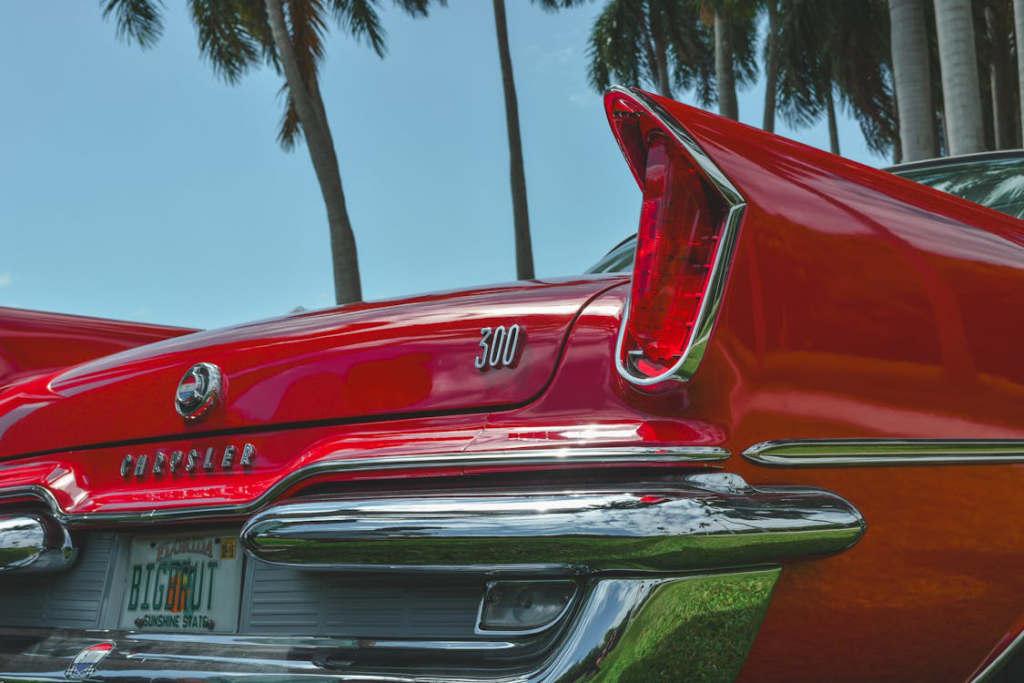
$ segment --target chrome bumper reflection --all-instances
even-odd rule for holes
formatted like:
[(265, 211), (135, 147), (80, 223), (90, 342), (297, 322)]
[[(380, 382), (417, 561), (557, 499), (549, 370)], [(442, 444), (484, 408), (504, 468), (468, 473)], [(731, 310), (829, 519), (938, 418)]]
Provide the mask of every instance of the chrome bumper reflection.
[(16, 515), (0, 516), (0, 572), (9, 573), (38, 573), (60, 571), (68, 568), (73, 564), (77, 556), (77, 550), (72, 544), (70, 536), (66, 528), (54, 519), (43, 514), (25, 513)]
[(821, 489), (790, 487), (752, 488), (734, 474), (705, 474), (688, 477), (683, 482), (622, 491), (402, 497), (375, 499), (315, 499), (278, 504), (256, 515), (242, 528), (241, 539), (250, 555), (262, 561), (292, 566), (362, 572), (369, 570), (500, 571), (575, 575), (618, 570), (674, 572), (760, 564), (801, 556), (836, 553), (854, 544), (864, 532), (865, 523), (858, 511), (841, 497)]
[(227, 636), (190, 636), (120, 632), (0, 632), (0, 678), (9, 683), (52, 678), (59, 680), (77, 652), (101, 642), (114, 642), (114, 647), (89, 680), (110, 681), (223, 680), (224, 674), (259, 674), (260, 681), (377, 681), (381, 683), (565, 683), (637, 681), (732, 681), (738, 673), (767, 609), (780, 569), (766, 568), (749, 571), (690, 576), (631, 579), (607, 578), (592, 581), (579, 609), (560, 631), (517, 640), (443, 642)]

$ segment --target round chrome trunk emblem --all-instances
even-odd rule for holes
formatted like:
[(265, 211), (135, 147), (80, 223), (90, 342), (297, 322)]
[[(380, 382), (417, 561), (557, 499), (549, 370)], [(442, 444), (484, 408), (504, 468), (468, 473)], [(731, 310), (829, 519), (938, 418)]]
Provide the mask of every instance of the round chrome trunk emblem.
[(217, 401), (221, 392), (222, 378), (220, 370), (217, 366), (210, 363), (198, 363), (190, 368), (185, 374), (179, 383), (175, 398), (175, 406), (178, 413), (187, 420), (195, 420), (201, 418)]

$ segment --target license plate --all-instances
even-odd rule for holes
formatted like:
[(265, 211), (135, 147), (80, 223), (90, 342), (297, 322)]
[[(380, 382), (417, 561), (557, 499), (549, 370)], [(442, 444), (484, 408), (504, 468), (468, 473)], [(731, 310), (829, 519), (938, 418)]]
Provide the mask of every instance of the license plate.
[(237, 625), (241, 592), (242, 560), (236, 537), (228, 535), (188, 535), (135, 537), (131, 542), (124, 600), (120, 624), (121, 628), (139, 631), (218, 632), (234, 631)]

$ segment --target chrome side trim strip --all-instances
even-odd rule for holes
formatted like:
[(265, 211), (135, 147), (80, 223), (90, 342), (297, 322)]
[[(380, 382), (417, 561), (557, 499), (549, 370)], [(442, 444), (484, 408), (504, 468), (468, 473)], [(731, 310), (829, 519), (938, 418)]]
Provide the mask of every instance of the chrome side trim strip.
[[(739, 673), (765, 615), (781, 571), (777, 566), (750, 570), (690, 576), (638, 578), (612, 577), (594, 581), (588, 586), (581, 607), (557, 639), (542, 641), (529, 635), (522, 644), (511, 641), (408, 642), (366, 639), (230, 636), (112, 631), (57, 631), (0, 629), (0, 678), (7, 680), (48, 680), (64, 671), (74, 653), (103, 640), (117, 645), (95, 670), (96, 680), (188, 680), (213, 683), (234, 676), (256, 675), (263, 683), (369, 683), (613, 683), (638, 680), (730, 682)], [(709, 633), (721, 633), (725, 624), (730, 637), (716, 640), (713, 654), (707, 652)]]
[(386, 456), (327, 457), (288, 474), (251, 502), (234, 505), (192, 506), (129, 512), (66, 513), (48, 489), (37, 485), (0, 489), (0, 503), (9, 498), (32, 496), (43, 501), (50, 507), (55, 518), (72, 528), (88, 525), (145, 523), (202, 519), (223, 519), (247, 516), (263, 508), (288, 489), (309, 478), (334, 473), (399, 470), (404, 469), (445, 469), (455, 467), (469, 468), (490, 466), (507, 467), (528, 465), (542, 467), (664, 466), (674, 466), (696, 463), (721, 461), (731, 456), (729, 450), (711, 446), (623, 446), (619, 447), (576, 447)]
[(992, 679), (1002, 668), (1020, 649), (1024, 644), (1024, 629), (1016, 637), (993, 661), (974, 677), (970, 679), (969, 683), (984, 683)]
[(807, 439), (779, 440), (758, 443), (742, 452), (743, 457), (760, 465), (792, 467), (825, 466), (879, 466), (929, 464), (979, 464), (1024, 463), (1024, 440), (953, 440), (931, 439), (879, 439), (831, 439), (827, 440)]
[(524, 493), (452, 494), (300, 499), (271, 506), (245, 522), (239, 540), (251, 557), (276, 565), (362, 573), (368, 571), (501, 572), (576, 576), (607, 572), (638, 571), (674, 572), (768, 563), (795, 557), (837, 553), (855, 544), (865, 531), (865, 520), (849, 502), (826, 490), (802, 487), (749, 487), (737, 474), (696, 474), (679, 483), (650, 485), (636, 488)]
[(0, 517), (0, 573), (44, 573), (62, 571), (70, 567), (77, 557), (78, 549), (74, 547), (67, 529), (57, 521), (41, 514), (26, 513)]
[(693, 376), (702, 361), (716, 321), (731, 266), (746, 202), (738, 190), (682, 126), (659, 104), (640, 89), (613, 86), (609, 92), (624, 94), (644, 108), (650, 116), (679, 142), (730, 207), (721, 232), (718, 250), (709, 278), (706, 294), (702, 301), (689, 342), (680, 359), (673, 367), (658, 375), (650, 377), (636, 375), (622, 360), (630, 303), (627, 299), (619, 331), (615, 354), (616, 369), (623, 378), (636, 385), (649, 386), (668, 380), (687, 381)]

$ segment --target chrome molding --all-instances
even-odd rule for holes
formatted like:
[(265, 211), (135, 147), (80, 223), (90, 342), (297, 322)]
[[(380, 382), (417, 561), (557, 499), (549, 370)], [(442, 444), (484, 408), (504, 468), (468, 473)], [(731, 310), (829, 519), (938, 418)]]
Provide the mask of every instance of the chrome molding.
[(57, 521), (42, 514), (25, 513), (0, 517), (0, 573), (41, 573), (61, 571), (70, 567), (77, 557), (78, 549), (73, 545), (67, 529)]
[[(72, 653), (103, 640), (118, 644), (95, 673), (99, 680), (130, 678), (133, 671), (154, 678), (223, 681), (226, 675), (259, 674), (260, 681), (279, 683), (300, 679), (312, 683), (344, 682), (413, 683), (609, 683), (644, 680), (728, 682), (737, 677), (767, 610), (781, 570), (770, 568), (691, 576), (643, 578), (609, 578), (591, 581), (577, 613), (555, 639), (529, 636), (523, 645), (512, 640), (444, 642), (179, 634), (91, 631), (0, 630), (0, 678), (7, 680), (37, 680), (64, 670)], [(707, 633), (729, 632), (730, 638), (716, 640), (714, 651), (707, 650)]]
[(687, 381), (693, 376), (702, 361), (716, 321), (731, 266), (746, 202), (738, 190), (682, 126), (652, 98), (638, 89), (614, 86), (608, 91), (625, 95), (645, 109), (647, 113), (679, 142), (730, 207), (720, 234), (718, 251), (709, 278), (706, 294), (702, 301), (689, 342), (678, 362), (663, 373), (650, 377), (636, 375), (622, 359), (630, 305), (627, 300), (619, 330), (615, 353), (616, 370), (623, 378), (636, 385), (649, 386), (668, 380)]
[(970, 679), (969, 683), (982, 683), (993, 680), (994, 676), (999, 673), (1003, 666), (1020, 651), (1024, 643), (1024, 630), (1022, 630), (1006, 648), (981, 671), (976, 675)]
[(345, 498), (328, 497), (282, 502), (250, 518), (241, 529), (240, 540), (251, 557), (274, 564), (302, 568), (358, 572), (374, 571), (499, 572), (576, 576), (606, 572), (702, 570), (779, 561), (793, 557), (837, 553), (859, 541), (866, 524), (857, 510), (841, 497), (820, 489), (796, 487), (752, 488), (734, 474), (695, 475), (679, 483), (643, 485), (632, 490), (595, 490), (498, 494), (462, 494)]
[(123, 512), (68, 513), (63, 510), (50, 490), (38, 485), (13, 487), (0, 490), (0, 504), (6, 499), (30, 496), (43, 501), (50, 507), (54, 517), (70, 528), (108, 524), (124, 524), (207, 519), (227, 519), (247, 516), (263, 508), (288, 489), (307, 479), (332, 473), (399, 470), (404, 469), (444, 469), (454, 467), (515, 466), (558, 467), (649, 466), (653, 465), (676, 466), (692, 463), (720, 461), (729, 458), (730, 452), (722, 448), (710, 446), (624, 446), (620, 447), (577, 447), (386, 456), (327, 457), (288, 474), (251, 502), (233, 505), (193, 506)]
[(827, 440), (803, 439), (768, 441), (756, 444), (743, 452), (743, 457), (760, 465), (792, 467), (827, 466), (864, 466), (968, 464), (1024, 463), (1024, 440), (951, 440), (929, 439), (831, 439)]

